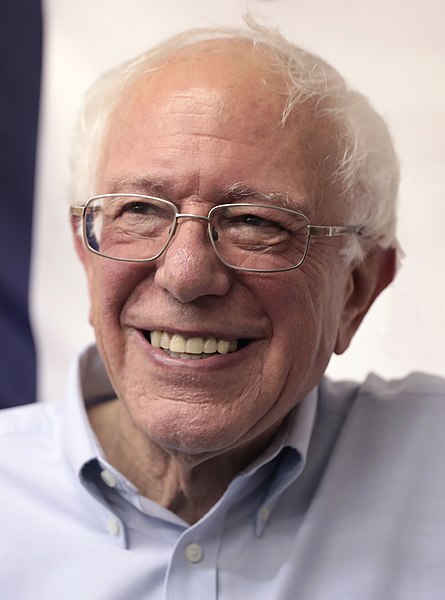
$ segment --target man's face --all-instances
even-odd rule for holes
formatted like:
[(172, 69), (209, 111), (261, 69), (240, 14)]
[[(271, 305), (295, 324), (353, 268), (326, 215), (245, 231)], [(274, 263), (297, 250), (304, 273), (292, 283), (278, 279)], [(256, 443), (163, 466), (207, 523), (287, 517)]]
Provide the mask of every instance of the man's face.
[[(317, 239), (303, 267), (286, 273), (258, 274), (238, 272), (225, 267), (213, 253), (204, 221), (183, 219), (165, 255), (153, 262), (144, 264), (122, 263), (84, 253), (92, 301), (91, 316), (101, 353), (117, 393), (138, 431), (163, 447), (191, 454), (223, 452), (266, 441), (292, 407), (319, 381), (335, 345), (350, 274), (338, 254), (337, 240)], [(303, 116), (291, 118), (284, 128), (279, 124), (285, 98), (273, 90), (284, 85), (276, 78), (265, 85), (263, 79), (267, 77), (240, 46), (224, 50), (215, 43), (205, 50), (190, 49), (153, 74), (134, 85), (115, 112), (104, 145), (96, 193), (135, 192), (161, 196), (174, 202), (182, 213), (205, 215), (216, 203), (245, 200), (235, 196), (227, 199), (227, 193), (236, 183), (253, 190), (248, 200), (255, 201), (258, 195), (273, 193), (288, 194), (315, 224), (319, 218), (305, 188), (305, 166), (299, 143), (306, 124)], [(196, 360), (173, 356), (150, 343), (150, 332), (165, 332), (189, 338), (212, 338), (238, 342), (239, 350)], [(327, 211), (323, 222), (341, 220)]]

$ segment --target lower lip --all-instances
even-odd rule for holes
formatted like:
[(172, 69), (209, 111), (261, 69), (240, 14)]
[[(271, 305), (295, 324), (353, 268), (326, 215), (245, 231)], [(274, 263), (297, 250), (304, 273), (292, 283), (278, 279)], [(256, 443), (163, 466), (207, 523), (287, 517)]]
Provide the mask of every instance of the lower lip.
[(144, 346), (144, 351), (148, 353), (149, 357), (153, 363), (163, 367), (199, 370), (216, 370), (229, 368), (239, 364), (248, 354), (248, 349), (252, 346), (253, 341), (241, 349), (234, 352), (230, 352), (226, 354), (215, 354), (206, 358), (198, 359), (185, 359), (173, 357), (168, 354), (159, 348), (156, 348), (148, 342), (143, 333), (139, 331), (138, 336), (140, 343)]

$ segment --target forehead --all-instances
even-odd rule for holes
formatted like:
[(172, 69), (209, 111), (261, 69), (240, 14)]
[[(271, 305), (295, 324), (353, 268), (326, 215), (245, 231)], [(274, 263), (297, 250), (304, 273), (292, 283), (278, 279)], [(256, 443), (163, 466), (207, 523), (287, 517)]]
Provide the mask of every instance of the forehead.
[(197, 43), (181, 49), (145, 74), (141, 74), (124, 92), (123, 97), (114, 114), (114, 119), (122, 115), (122, 119), (133, 120), (148, 110), (165, 107), (174, 102), (177, 112), (193, 102), (195, 110), (210, 108), (215, 117), (219, 115), (227, 120), (240, 114), (250, 114), (245, 126), (252, 125), (252, 129), (257, 129), (260, 123), (271, 130), (279, 128), (287, 98), (287, 85), (284, 77), (276, 71), (271, 57), (265, 50), (255, 47), (251, 43), (244, 40), (215, 40)]
[[(286, 124), (282, 125), (282, 116), (287, 100), (287, 80), (274, 69), (273, 57), (262, 50), (253, 47), (250, 42), (237, 40), (215, 40), (199, 43), (182, 49), (149, 73), (140, 75), (125, 91), (110, 120), (100, 172), (104, 176), (128, 178), (134, 175), (155, 177), (161, 163), (170, 172), (173, 164), (178, 175), (190, 169), (193, 161), (204, 161), (214, 172), (223, 171), (224, 177), (230, 169), (231, 181), (219, 182), (224, 188), (240, 180), (250, 187), (269, 185), (273, 188), (261, 190), (304, 194), (304, 179), (307, 166), (304, 152), (310, 121), (308, 106), (295, 109)], [(134, 169), (139, 173), (126, 173), (125, 169)], [(246, 174), (256, 180), (246, 181)], [(252, 168), (250, 175), (246, 167), (250, 164)]]

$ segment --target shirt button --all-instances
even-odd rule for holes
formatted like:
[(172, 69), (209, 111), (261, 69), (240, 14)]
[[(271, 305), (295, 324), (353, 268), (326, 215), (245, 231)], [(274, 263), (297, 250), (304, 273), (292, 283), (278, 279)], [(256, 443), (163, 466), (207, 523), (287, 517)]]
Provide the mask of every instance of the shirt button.
[(198, 563), (202, 558), (203, 553), (201, 548), (199, 544), (193, 543), (189, 543), (185, 548), (184, 552), (186, 560), (192, 563)]
[(262, 522), (266, 524), (269, 519), (270, 515), (270, 509), (266, 506), (260, 510), (260, 511), (259, 515)]
[(115, 476), (110, 471), (106, 470), (102, 470), (100, 474), (102, 479), (108, 487), (113, 488), (117, 486), (117, 480)]
[(118, 520), (114, 518), (111, 518), (108, 523), (108, 529), (109, 533), (116, 536), (119, 535), (120, 531), (120, 525)]

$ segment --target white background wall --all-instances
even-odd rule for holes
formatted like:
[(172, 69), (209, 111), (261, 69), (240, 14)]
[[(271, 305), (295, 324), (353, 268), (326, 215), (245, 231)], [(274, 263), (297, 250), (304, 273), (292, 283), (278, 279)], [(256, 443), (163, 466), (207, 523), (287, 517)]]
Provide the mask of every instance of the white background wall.
[(445, 268), (445, 3), (441, 0), (338, 0), (331, 2), (322, 0), (169, 0), (46, 0), (46, 49), (37, 191), (40, 204), (35, 226), (32, 292), (33, 318), (39, 354), (40, 395), (43, 400), (55, 400), (63, 394), (68, 364), (76, 352), (94, 336), (87, 322), (88, 304), (85, 280), (72, 248), (68, 219), (68, 151), (73, 122), (82, 93), (102, 71), (184, 28), (207, 25), (240, 25), (247, 7), (260, 21), (279, 27), (287, 37), (322, 56), (338, 68), (350, 83), (368, 96), (390, 125), (402, 163), (402, 182), (400, 208), (400, 238), (406, 253), (403, 266), (395, 283), (377, 302), (345, 356), (333, 358), (328, 371), (333, 378), (361, 378), (370, 370), (392, 378), (414, 370), (445, 374)]

